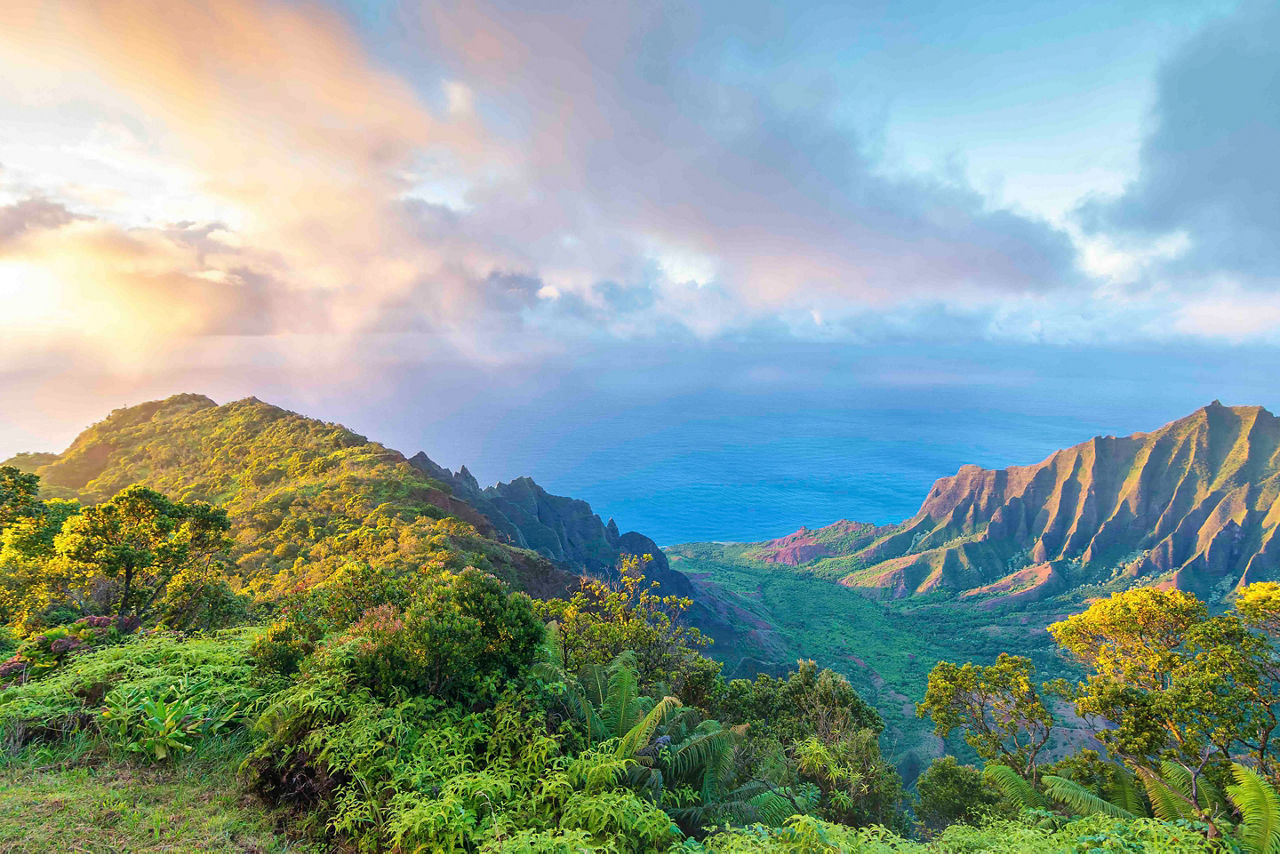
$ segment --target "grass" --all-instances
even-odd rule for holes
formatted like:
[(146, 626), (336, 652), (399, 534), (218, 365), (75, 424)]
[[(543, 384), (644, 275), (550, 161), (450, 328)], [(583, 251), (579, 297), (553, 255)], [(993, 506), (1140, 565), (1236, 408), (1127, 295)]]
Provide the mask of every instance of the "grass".
[(234, 852), (260, 854), (319, 850), (292, 841), (279, 831), (263, 805), (245, 792), (235, 776), (246, 749), (242, 738), (213, 739), (175, 765), (158, 766), (110, 759), (96, 742), (79, 738), (60, 745), (30, 746), (0, 761), (0, 852), (75, 852), (79, 854), (120, 854), (124, 852)]

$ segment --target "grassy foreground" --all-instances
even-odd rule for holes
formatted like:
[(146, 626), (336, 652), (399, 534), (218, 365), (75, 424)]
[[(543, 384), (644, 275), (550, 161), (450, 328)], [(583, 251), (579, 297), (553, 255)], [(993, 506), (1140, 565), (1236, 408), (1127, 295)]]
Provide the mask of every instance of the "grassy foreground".
[(109, 759), (87, 739), (65, 745), (30, 747), (0, 763), (0, 852), (74, 852), (86, 854), (120, 854), (124, 852), (239, 852), (247, 854), (317, 850), (289, 840), (277, 830), (261, 802), (245, 792), (235, 775), (244, 754), (241, 738), (212, 740), (180, 763), (160, 766)]

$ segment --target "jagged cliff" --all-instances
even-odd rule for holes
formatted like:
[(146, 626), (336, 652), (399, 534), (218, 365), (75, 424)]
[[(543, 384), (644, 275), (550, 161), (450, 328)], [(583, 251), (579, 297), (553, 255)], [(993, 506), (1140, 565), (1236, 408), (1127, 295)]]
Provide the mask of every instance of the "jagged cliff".
[(692, 595), (692, 587), (682, 574), (671, 570), (666, 556), (652, 539), (637, 532), (622, 533), (612, 518), (605, 524), (586, 501), (550, 494), (528, 476), (482, 488), (465, 466), (455, 473), (437, 464), (424, 453), (420, 452), (409, 459), (410, 463), (428, 475), (449, 485), (455, 495), (483, 513), (494, 527), (515, 545), (532, 550), (573, 571), (604, 577), (613, 573), (621, 554), (651, 555), (653, 559), (647, 569), (647, 575), (661, 584), (662, 592), (684, 596)]
[(1280, 420), (1262, 407), (1227, 407), (1216, 402), (1153, 432), (1121, 437), (1100, 437), (1055, 453), (1041, 463), (993, 471), (965, 465), (956, 475), (937, 480), (917, 514), (890, 533), (851, 553), (857, 567), (842, 579), (847, 586), (888, 590), (898, 597), (927, 591), (1038, 596), (1081, 584), (1128, 576), (1221, 596), (1238, 585), (1274, 575), (1280, 567)]
[(1150, 433), (1100, 437), (1057, 452), (1038, 464), (990, 470), (971, 465), (936, 481), (917, 514), (899, 525), (881, 527), (846, 521), (747, 547), (743, 556), (760, 562), (800, 566), (874, 595), (898, 598), (928, 593), (1032, 600), (1085, 585), (1129, 579), (1184, 588), (1217, 600), (1238, 585), (1280, 576), (1280, 420), (1262, 407), (1228, 407), (1216, 402)]

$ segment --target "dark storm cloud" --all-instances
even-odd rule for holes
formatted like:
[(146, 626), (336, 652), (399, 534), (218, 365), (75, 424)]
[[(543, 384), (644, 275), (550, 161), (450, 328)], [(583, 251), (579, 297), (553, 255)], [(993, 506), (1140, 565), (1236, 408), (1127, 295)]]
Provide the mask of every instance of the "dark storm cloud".
[(1172, 56), (1159, 74), (1151, 129), (1142, 146), (1140, 174), (1118, 199), (1093, 201), (1082, 209), (1083, 222), (1095, 233), (1118, 232), (1142, 239), (1184, 233), (1190, 245), (1185, 253), (1161, 269), (1166, 275), (1189, 275), (1202, 283), (1204, 274), (1227, 273), (1244, 285), (1275, 285), (1280, 264), (1280, 189), (1280, 49), (1280, 3), (1248, 3), (1235, 13), (1209, 24)]

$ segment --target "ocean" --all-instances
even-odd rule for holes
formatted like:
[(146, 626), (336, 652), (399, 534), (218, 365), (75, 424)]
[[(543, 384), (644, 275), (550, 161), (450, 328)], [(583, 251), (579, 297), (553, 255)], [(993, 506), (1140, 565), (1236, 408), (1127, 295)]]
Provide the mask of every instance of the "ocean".
[(585, 499), (601, 517), (667, 545), (696, 541), (757, 541), (845, 519), (884, 524), (913, 516), (934, 481), (969, 463), (991, 468), (1040, 462), (1054, 451), (1102, 435), (1122, 435), (1155, 429), (1212, 401), (1275, 406), (1277, 387), (1269, 361), (1249, 353), (1215, 354), (1152, 348), (1142, 352), (1086, 354), (1050, 348), (994, 348), (990, 346), (935, 353), (881, 352), (876, 362), (860, 351), (822, 350), (770, 355), (768, 365), (742, 368), (742, 352), (723, 358), (582, 359), (577, 370), (513, 378), (499, 372), (488, 378), (457, 373), (407, 377), (400, 392), (372, 413), (366, 403), (354, 427), (409, 454), (420, 449), (451, 469), (465, 463), (483, 485), (528, 474), (551, 493)]
[(573, 442), (551, 443), (537, 461), (535, 478), (550, 491), (586, 499), (603, 518), (614, 516), (622, 530), (638, 530), (664, 545), (695, 541), (752, 541), (782, 536), (803, 526), (816, 527), (844, 518), (881, 524), (899, 521), (914, 515), (934, 481), (968, 463), (991, 467), (1038, 462), (1056, 449), (1090, 438), (1096, 432), (1073, 416), (1031, 416), (985, 411), (843, 410), (696, 417), (670, 421), (617, 442), (617, 433), (590, 422), (574, 433)]

